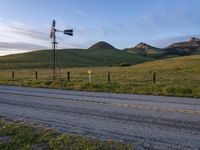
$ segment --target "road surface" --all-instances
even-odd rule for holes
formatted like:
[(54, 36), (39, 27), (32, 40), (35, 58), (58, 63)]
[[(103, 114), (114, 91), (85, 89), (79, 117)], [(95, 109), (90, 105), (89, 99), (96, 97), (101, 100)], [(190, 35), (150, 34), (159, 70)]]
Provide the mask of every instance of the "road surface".
[(129, 94), (113, 94), (93, 92), (88, 92), (70, 91), (46, 89), (4, 86), (0, 86), (0, 116), (10, 119), (30, 122), (51, 127), (62, 132), (89, 137), (97, 138), (101, 140), (105, 140), (112, 139), (128, 143), (135, 145), (139, 149), (145, 149), (149, 147), (155, 149), (161, 149), (200, 150), (200, 99), (182, 98), (155, 96), (149, 96)]

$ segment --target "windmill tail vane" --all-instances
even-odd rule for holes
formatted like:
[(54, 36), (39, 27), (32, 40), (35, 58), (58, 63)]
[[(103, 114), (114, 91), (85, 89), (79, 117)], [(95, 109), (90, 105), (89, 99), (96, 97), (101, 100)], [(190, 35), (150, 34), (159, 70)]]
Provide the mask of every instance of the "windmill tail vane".
[(70, 30), (64, 30), (64, 34), (71, 36), (73, 36), (73, 29), (68, 29)]

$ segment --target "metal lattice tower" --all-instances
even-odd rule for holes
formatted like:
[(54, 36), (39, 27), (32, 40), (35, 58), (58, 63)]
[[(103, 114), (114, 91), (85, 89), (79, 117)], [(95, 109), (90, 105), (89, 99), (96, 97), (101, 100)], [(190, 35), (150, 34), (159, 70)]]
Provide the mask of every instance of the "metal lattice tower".
[(53, 20), (50, 34), (50, 38), (52, 39), (52, 43), (53, 55), (53, 68), (52, 66), (53, 72), (53, 79), (56, 79), (56, 64), (57, 66), (56, 61), (56, 49), (58, 42), (57, 44), (56, 37), (56, 32), (61, 32), (67, 35), (72, 36), (73, 36), (73, 29), (69, 29), (67, 30), (61, 31), (57, 29), (56, 28), (56, 22), (57, 21)]

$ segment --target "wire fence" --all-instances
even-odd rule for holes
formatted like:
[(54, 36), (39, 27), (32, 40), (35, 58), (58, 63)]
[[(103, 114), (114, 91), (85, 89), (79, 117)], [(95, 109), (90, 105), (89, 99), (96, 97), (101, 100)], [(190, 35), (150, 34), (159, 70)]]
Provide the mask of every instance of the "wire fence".
[[(166, 73), (158, 72), (126, 72), (117, 70), (113, 71), (106, 70), (102, 71), (93, 71), (92, 73), (88, 74), (88, 73), (85, 68), (85, 70), (75, 70), (71, 71), (69, 70), (65, 70), (58, 72), (57, 73), (57, 80), (64, 80), (70, 82), (82, 82), (103, 83), (110, 83), (131, 84), (144, 84), (148, 85), (150, 84), (171, 85), (184, 85), (186, 86), (191, 85), (194, 87), (200, 87), (200, 78), (191, 78), (187, 76), (182, 76), (172, 72), (166, 75)], [(50, 70), (17, 70), (13, 71), (7, 70), (1, 70), (0, 73), (0, 80), (52, 80), (52, 71)]]

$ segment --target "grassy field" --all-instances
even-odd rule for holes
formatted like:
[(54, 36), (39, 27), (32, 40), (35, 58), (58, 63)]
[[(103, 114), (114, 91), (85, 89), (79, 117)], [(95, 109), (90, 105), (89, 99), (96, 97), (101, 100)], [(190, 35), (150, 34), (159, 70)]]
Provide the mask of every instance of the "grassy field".
[[(23, 86), (40, 87), (67, 89), (75, 90), (94, 91), (114, 92), (119, 93), (132, 93), (143, 94), (164, 95), (173, 96), (196, 97), (200, 97), (200, 58), (199, 54), (194, 56), (188, 56), (175, 58), (164, 60), (148, 62), (130, 67), (105, 67), (83, 68), (70, 68), (62, 69), (57, 80), (52, 80), (51, 74), (52, 74), (51, 70), (38, 69), (38, 80), (34, 79), (35, 73), (34, 75), (35, 69), (23, 70), (15, 70), (15, 79), (11, 80), (11, 70), (0, 70), (0, 84), (13, 85)], [(88, 83), (88, 76), (87, 72), (89, 69), (92, 70), (92, 83)], [(156, 71), (156, 83), (152, 85), (152, 74)], [(110, 85), (107, 81), (107, 75), (109, 71), (111, 74), (111, 82)], [(70, 82), (67, 81), (67, 74), (68, 70), (70, 72), (71, 78)]]
[(3, 150), (36, 150), (40, 149), (51, 150), (100, 150), (133, 150), (134, 148), (129, 145), (127, 145), (120, 143), (112, 141), (98, 141), (93, 139), (89, 139), (82, 137), (75, 136), (63, 134), (60, 133), (51, 129), (43, 128), (42, 128), (38, 126), (36, 127), (32, 125), (28, 125), (24, 123), (14, 122), (8, 122), (2, 119), (0, 119), (0, 149)]

